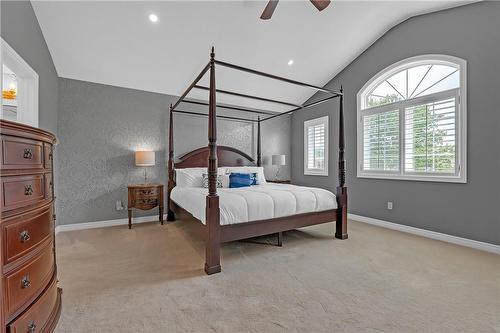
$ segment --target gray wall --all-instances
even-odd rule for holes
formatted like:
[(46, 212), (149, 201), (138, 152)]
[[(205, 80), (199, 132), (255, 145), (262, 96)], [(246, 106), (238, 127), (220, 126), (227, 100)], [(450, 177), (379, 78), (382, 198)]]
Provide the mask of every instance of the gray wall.
[[(58, 148), (59, 158), (59, 183), (58, 224), (67, 224), (124, 218), (127, 211), (115, 211), (115, 202), (120, 199), (126, 204), (127, 198), (126, 185), (143, 181), (143, 169), (134, 167), (134, 149), (151, 149), (156, 151), (157, 166), (148, 168), (149, 180), (166, 184), (166, 152), (168, 133), (168, 105), (177, 99), (171, 96), (86, 82), (59, 78), (59, 107), (60, 111), (58, 123), (60, 144)], [(179, 114), (174, 116), (175, 157), (207, 144), (207, 117), (189, 116)], [(249, 123), (218, 120), (218, 144), (233, 146), (255, 157), (256, 143), (256, 127)], [(283, 153), (290, 156), (290, 116), (262, 126), (264, 163), (272, 153)], [(153, 215), (153, 211), (137, 212), (137, 215)], [(269, 164), (265, 165), (267, 176), (272, 174)], [(290, 177), (290, 167), (285, 170), (285, 176)]]
[[(498, 146), (500, 142), (500, 113), (498, 105), (498, 94), (500, 90), (500, 2), (483, 2), (412, 18), (395, 27), (377, 41), (326, 85), (338, 89), (342, 83), (346, 92), (345, 103), (347, 152), (347, 185), (349, 189), (349, 211), (352, 213), (481, 241), (500, 244), (500, 155)], [(356, 94), (369, 79), (382, 69), (400, 60), (413, 56), (431, 53), (453, 55), (467, 60), (468, 70), (468, 184), (456, 184), (392, 180), (362, 179), (356, 177)], [(292, 180), (297, 183), (334, 189), (337, 183), (336, 174), (337, 166), (337, 102), (320, 105), (314, 109), (295, 113), (292, 117)], [(303, 176), (303, 121), (330, 114), (330, 177)], [(386, 201), (394, 201), (393, 211), (386, 210)]]
[(50, 54), (40, 28), (35, 14), (29, 1), (1, 1), (1, 37), (39, 74), (39, 127), (49, 131), (57, 135), (58, 97), (58, 77)]

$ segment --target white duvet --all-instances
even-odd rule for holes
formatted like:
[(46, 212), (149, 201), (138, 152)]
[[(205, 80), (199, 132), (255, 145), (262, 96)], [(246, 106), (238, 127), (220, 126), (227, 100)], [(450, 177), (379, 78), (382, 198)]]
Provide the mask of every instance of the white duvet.
[[(220, 207), (220, 224), (225, 225), (267, 219), (311, 212), (323, 211), (337, 208), (336, 197), (332, 192), (323, 189), (284, 184), (266, 184), (240, 188), (218, 188)], [(172, 189), (171, 196), (172, 200), (205, 224), (207, 220), (205, 216), (207, 188), (193, 187), (181, 187), (177, 186)]]

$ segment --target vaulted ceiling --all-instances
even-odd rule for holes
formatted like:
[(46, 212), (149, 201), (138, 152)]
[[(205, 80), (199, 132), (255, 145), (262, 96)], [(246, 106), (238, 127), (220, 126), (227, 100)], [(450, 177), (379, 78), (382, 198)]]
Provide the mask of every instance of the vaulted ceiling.
[[(308, 1), (285, 1), (281, 0), (271, 20), (262, 22), (259, 17), (266, 3), (261, 1), (159, 1), (155, 2), (87, 1), (31, 1), (55, 64), (58, 75), (62, 77), (173, 95), (180, 95), (208, 61), (211, 45), (215, 46), (218, 59), (321, 86), (327, 83), (330, 79), (389, 29), (411, 16), (464, 4), (464, 1), (333, 1), (327, 9), (319, 13)], [(251, 75), (219, 68), (217, 72), (217, 88), (300, 103), (308, 99), (315, 91)], [(251, 101), (220, 96), (219, 101), (280, 111), (284, 109)], [(206, 99), (207, 91), (195, 91), (191, 97)], [(153, 23), (147, 18), (152, 12), (158, 16), (158, 22)], [(293, 60), (293, 65), (288, 65), (289, 60)]]

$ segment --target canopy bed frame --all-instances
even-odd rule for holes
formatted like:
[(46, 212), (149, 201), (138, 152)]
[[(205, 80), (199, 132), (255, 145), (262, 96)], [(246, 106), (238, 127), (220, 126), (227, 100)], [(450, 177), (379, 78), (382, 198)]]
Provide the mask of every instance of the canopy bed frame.
[[(175, 213), (186, 213), (191, 214), (171, 200), (171, 191), (175, 187), (174, 168), (207, 167), (208, 181), (208, 194), (206, 198), (206, 223), (203, 227), (206, 238), (206, 252), (205, 273), (210, 274), (221, 272), (220, 257), (220, 251), (221, 243), (281, 232), (312, 225), (336, 221), (335, 237), (341, 239), (347, 239), (347, 189), (345, 181), (344, 136), (343, 94), (342, 88), (338, 91), (331, 90), (224, 62), (215, 59), (214, 47), (210, 54), (210, 60), (193, 82), (174, 104), (170, 105), (169, 124), (169, 142), (167, 208), (167, 221), (175, 221)], [(220, 225), (219, 199), (216, 186), (218, 166), (226, 167), (237, 166), (262, 166), (261, 149), (261, 123), (302, 109), (306, 109), (328, 101), (335, 98), (339, 98), (339, 140), (338, 163), (338, 185), (336, 189), (337, 208), (328, 210), (256, 221), (224, 225)], [(302, 105), (229, 91), (216, 89), (216, 66), (221, 66), (277, 80), (327, 93), (329, 96), (316, 102), (312, 102)], [(208, 116), (208, 145), (188, 153), (179, 158), (178, 162), (174, 163), (173, 122), (173, 113)], [(235, 148), (223, 146), (217, 146), (217, 135), (216, 122), (217, 118), (253, 122), (257, 122), (257, 162), (251, 157)], [(215, 102), (217, 93), (248, 98), (290, 106), (291, 110), (277, 114), (272, 112), (257, 110), (236, 106), (219, 105)], [(259, 114), (258, 119), (217, 115), (217, 108), (249, 112)], [(193, 89), (199, 89), (209, 91), (209, 100), (205, 102), (186, 99), (187, 94)], [(187, 103), (208, 106), (208, 114), (177, 109), (181, 103)], [(209, 71), (209, 87), (199, 86), (198, 82)]]

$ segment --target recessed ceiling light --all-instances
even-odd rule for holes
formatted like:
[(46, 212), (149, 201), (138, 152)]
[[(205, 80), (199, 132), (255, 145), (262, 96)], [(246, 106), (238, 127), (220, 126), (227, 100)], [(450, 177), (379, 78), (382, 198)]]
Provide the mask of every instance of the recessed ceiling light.
[(289, 67), (290, 66), (293, 65), (294, 62), (291, 58), (288, 62)]
[(150, 14), (149, 16), (149, 20), (154, 23), (158, 22), (158, 16), (154, 14)]

